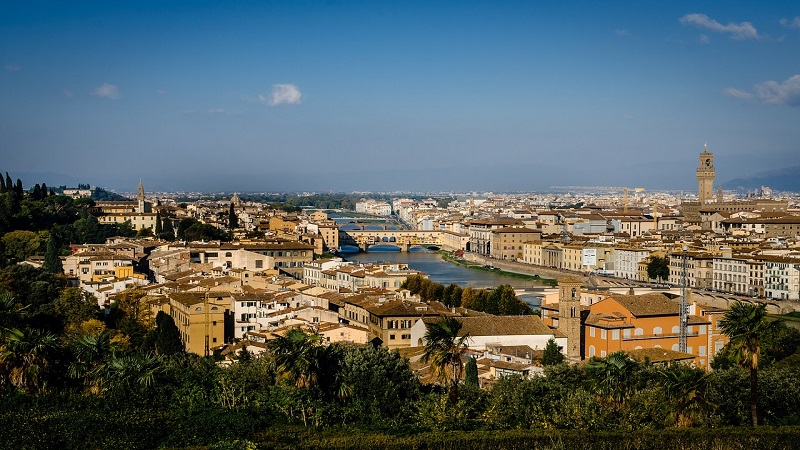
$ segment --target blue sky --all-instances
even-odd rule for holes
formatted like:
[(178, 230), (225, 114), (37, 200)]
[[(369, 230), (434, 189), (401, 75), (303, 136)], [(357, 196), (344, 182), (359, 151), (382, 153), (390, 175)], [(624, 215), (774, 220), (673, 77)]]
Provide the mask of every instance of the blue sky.
[(705, 141), (716, 155), (718, 181), (800, 163), (800, 4), (793, 2), (536, 2), (430, 1), (224, 2), (17, 2), (0, 13), (0, 170), (16, 173), (59, 173), (93, 184), (132, 190), (140, 177), (149, 189), (234, 190), (534, 190), (553, 185), (634, 185), (654, 189), (694, 189), (694, 168)]

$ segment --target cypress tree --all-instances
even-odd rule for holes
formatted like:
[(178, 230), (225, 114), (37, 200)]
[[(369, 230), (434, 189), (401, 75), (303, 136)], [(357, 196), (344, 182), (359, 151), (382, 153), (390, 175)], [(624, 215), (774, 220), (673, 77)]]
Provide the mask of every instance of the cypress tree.
[(559, 346), (553, 338), (548, 340), (548, 341), (544, 350), (542, 361), (542, 364), (545, 366), (557, 365), (563, 362), (565, 358), (563, 354), (561, 353), (562, 347)]
[(232, 230), (238, 227), (238, 218), (235, 212), (234, 206), (235, 205), (231, 202), (229, 210), (229, 228)]
[(41, 198), (44, 199), (49, 195), (49, 192), (47, 187), (45, 183), (42, 183), (41, 188)]
[(465, 365), (465, 377), (464, 382), (466, 386), (476, 387), (475, 388), (479, 387), (478, 372), (476, 360), (474, 357), (469, 357)]
[(40, 185), (37, 182), (34, 187), (32, 191), (31, 196), (33, 200), (40, 200), (42, 197), (42, 193)]
[(160, 216), (160, 211), (157, 211), (155, 228), (154, 233), (156, 237), (159, 237), (163, 231), (163, 229)]
[(5, 179), (4, 177), (0, 176), (0, 194), (6, 192), (6, 188)]
[(174, 228), (172, 224), (172, 220), (168, 218), (164, 221), (163, 227), (163, 231), (159, 237), (163, 239), (169, 240), (171, 241), (175, 239), (175, 233)]
[(13, 183), (10, 176), (8, 172), (6, 172), (5, 183), (7, 192), (13, 189)]
[(184, 346), (181, 340), (180, 332), (171, 316), (160, 310), (155, 319), (156, 325), (156, 334), (154, 342), (155, 350), (158, 355), (174, 355), (184, 352)]
[(21, 179), (18, 178), (16, 181), (15, 189), (14, 189), (19, 198), (22, 198), (24, 192), (23, 185)]
[(60, 240), (54, 229), (51, 229), (46, 248), (44, 260), (42, 268), (49, 272), (55, 274), (59, 274), (63, 272), (63, 267), (59, 257), (60, 251)]

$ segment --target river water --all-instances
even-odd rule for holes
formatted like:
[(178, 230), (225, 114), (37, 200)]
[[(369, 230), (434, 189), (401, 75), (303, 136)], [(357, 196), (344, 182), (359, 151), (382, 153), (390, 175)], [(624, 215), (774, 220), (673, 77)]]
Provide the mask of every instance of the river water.
[(518, 279), (482, 271), (470, 269), (442, 260), (438, 253), (426, 249), (412, 248), (411, 252), (383, 251), (372, 251), (365, 253), (341, 253), (346, 260), (363, 263), (372, 263), (385, 261), (390, 262), (405, 262), (412, 268), (426, 273), (431, 281), (443, 284), (455, 283), (463, 287), (493, 287), (503, 284), (509, 284), (515, 287), (522, 288), (532, 285), (533, 283)]
[[(523, 289), (537, 286), (531, 281), (519, 279), (488, 272), (466, 268), (443, 260), (437, 252), (415, 247), (408, 252), (386, 251), (372, 251), (365, 253), (342, 253), (341, 255), (345, 260), (362, 263), (391, 262), (406, 262), (409, 267), (427, 274), (432, 281), (446, 285), (454, 283), (462, 287), (491, 288), (505, 284), (510, 285), (517, 289)], [(534, 308), (538, 307), (540, 300), (532, 294), (523, 294), (518, 296)]]

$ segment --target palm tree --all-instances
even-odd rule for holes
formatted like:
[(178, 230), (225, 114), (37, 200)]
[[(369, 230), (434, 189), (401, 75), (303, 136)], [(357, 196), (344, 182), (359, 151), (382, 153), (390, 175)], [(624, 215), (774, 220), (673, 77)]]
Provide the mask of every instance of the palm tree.
[(322, 357), (322, 343), (319, 334), (309, 334), (298, 328), (290, 330), (283, 336), (277, 338), (270, 343), (270, 347), (273, 354), (278, 372), (285, 376), (297, 387), (310, 387), (316, 384), (321, 370), (320, 364)]
[(445, 317), (437, 322), (428, 324), (427, 330), (424, 337), (425, 343), (425, 351), (422, 358), (426, 363), (430, 361), (441, 381), (449, 385), (448, 392), (450, 404), (455, 404), (458, 399), (458, 385), (460, 381), (463, 368), (462, 358), (468, 347), (469, 333), (459, 337), (459, 332), (463, 325), (461, 321), (453, 317)]
[(101, 394), (104, 389), (104, 381), (107, 368), (105, 362), (116, 350), (115, 346), (111, 341), (112, 333), (104, 330), (95, 334), (85, 334), (75, 339), (72, 345), (74, 360), (68, 367), (68, 374), (70, 378), (82, 380), (88, 392), (97, 395)]
[(30, 393), (45, 392), (47, 388), (47, 377), (51, 364), (51, 359), (60, 346), (57, 336), (49, 332), (33, 328), (28, 328), (23, 330), (11, 330), (5, 338), (5, 343), (0, 346), (0, 365), (3, 375), (11, 385)]
[(26, 307), (15, 302), (13, 295), (5, 291), (0, 294), (0, 343), (9, 334), (18, 331), (16, 327), (19, 323), (20, 319), (26, 314)]
[(105, 369), (106, 382), (108, 383), (111, 390), (115, 390), (121, 392), (135, 393), (154, 386), (158, 380), (159, 377), (166, 369), (162, 359), (153, 353), (141, 353), (135, 355), (119, 357), (113, 356), (108, 360)]
[(591, 377), (594, 388), (604, 403), (607, 403), (615, 413), (621, 409), (628, 397), (631, 378), (637, 367), (637, 363), (633, 360), (623, 351), (619, 351), (610, 354), (606, 358), (594, 360), (587, 365), (587, 370)]
[(693, 368), (680, 364), (675, 364), (659, 372), (667, 398), (671, 400), (675, 410), (676, 427), (686, 428), (691, 427), (700, 414), (709, 410), (713, 405), (706, 400), (705, 394), (708, 383), (708, 374), (702, 370)]
[(760, 303), (756, 304), (739, 302), (737, 300), (718, 322), (721, 331), (729, 338), (728, 348), (734, 359), (744, 368), (750, 370), (750, 399), (751, 421), (753, 427), (758, 426), (757, 410), (758, 364), (761, 340), (774, 330), (775, 324), (766, 321), (766, 304)]

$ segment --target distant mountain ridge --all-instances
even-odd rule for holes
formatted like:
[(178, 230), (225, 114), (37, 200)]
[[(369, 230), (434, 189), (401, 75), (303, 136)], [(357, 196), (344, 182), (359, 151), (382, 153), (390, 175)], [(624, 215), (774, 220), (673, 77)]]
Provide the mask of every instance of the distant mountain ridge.
[(760, 188), (761, 186), (765, 186), (775, 190), (783, 191), (800, 192), (800, 166), (793, 166), (780, 169), (771, 170), (733, 179), (722, 183), (722, 189), (746, 191)]

